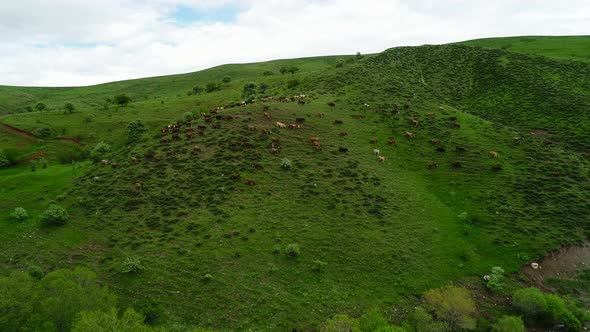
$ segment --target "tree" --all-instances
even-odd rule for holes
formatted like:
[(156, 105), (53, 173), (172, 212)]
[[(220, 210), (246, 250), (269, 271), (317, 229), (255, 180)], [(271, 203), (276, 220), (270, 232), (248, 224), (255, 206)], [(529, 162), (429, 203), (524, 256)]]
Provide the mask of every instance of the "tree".
[(42, 111), (46, 109), (46, 105), (44, 103), (40, 102), (38, 103), (37, 103), (35, 107), (38, 111)]
[(90, 156), (93, 161), (97, 162), (105, 158), (111, 151), (111, 146), (108, 144), (104, 142), (100, 142), (95, 145), (95, 146), (90, 153)]
[(375, 310), (372, 310), (367, 312), (361, 316), (359, 321), (360, 325), (360, 330), (363, 332), (371, 332), (376, 331), (380, 327), (388, 326), (388, 324), (384, 317), (380, 313)]
[(49, 226), (57, 226), (64, 225), (67, 220), (68, 220), (69, 216), (66, 210), (62, 207), (56, 204), (51, 204), (47, 210), (41, 215), (40, 219), (42, 224)]
[(227, 83), (231, 82), (232, 78), (229, 76), (224, 76), (222, 80), (222, 82)]
[(295, 66), (292, 66), (288, 68), (288, 72), (292, 74), (293, 74), (298, 71), (299, 71), (299, 68)]
[(274, 75), (273, 71), (267, 70), (263, 72), (263, 75), (266, 76), (270, 76)]
[(44, 139), (50, 137), (52, 133), (52, 131), (51, 129), (46, 127), (41, 127), (43, 128), (38, 128), (36, 131), (36, 135)]
[(121, 95), (116, 95), (113, 100), (115, 104), (119, 105), (124, 107), (128, 105), (129, 102), (131, 102), (131, 98), (125, 94), (119, 94)]
[(261, 83), (259, 86), (259, 93), (263, 94), (266, 93), (267, 88), (268, 90), (269, 85), (265, 83)]
[(329, 319), (322, 324), (320, 328), (320, 332), (359, 332), (360, 330), (359, 324), (358, 320), (351, 318), (346, 315), (336, 315), (332, 317), (334, 318)]
[(289, 72), (289, 68), (285, 66), (281, 67), (279, 71), (281, 74), (285, 74)]
[(475, 304), (468, 290), (467, 289), (454, 286), (447, 286), (431, 290), (425, 293), (424, 297), (429, 309), (435, 314), (437, 318), (447, 323), (451, 330), (465, 329), (466, 330), (475, 329), (476, 323), (474, 318), (475, 312)]
[(200, 94), (205, 90), (202, 86), (198, 85), (197, 85), (192, 88), (192, 92), (195, 94)]
[(29, 318), (34, 312), (33, 300), (36, 292), (36, 287), (34, 279), (22, 272), (16, 272), (7, 277), (0, 277), (0, 331), (20, 331), (26, 324)]
[(69, 102), (64, 105), (64, 110), (68, 113), (73, 113), (75, 110), (75, 106), (71, 103)]
[(246, 99), (255, 99), (256, 94), (257, 86), (255, 83), (251, 82), (247, 83), (243, 86), (243, 88), (242, 97)]
[(87, 311), (81, 312), (77, 319), (74, 321), (71, 332), (84, 332), (88, 331), (101, 332), (109, 332), (113, 331), (120, 332), (147, 332), (155, 330), (144, 323), (144, 316), (136, 312), (130, 308), (125, 311), (120, 317), (117, 309), (113, 308), (107, 311)]
[(363, 54), (362, 56), (361, 52), (357, 52), (356, 55), (356, 59), (359, 60), (363, 58)]
[(8, 158), (4, 150), (0, 149), (0, 169), (3, 168), (5, 168), (11, 165), (12, 163)]
[(289, 80), (287, 83), (287, 88), (291, 89), (299, 85), (301, 83), (298, 80), (294, 79), (293, 80)]
[(216, 91), (221, 89), (221, 87), (220, 83), (216, 82), (211, 82), (206, 85), (206, 91), (209, 93)]
[(336, 68), (338, 68), (343, 67), (345, 63), (345, 60), (343, 59), (338, 59), (336, 62), (336, 66), (335, 64)]
[(517, 316), (502, 316), (492, 327), (492, 332), (525, 332), (525, 327), (523, 322), (521, 318)]
[(139, 120), (135, 120), (130, 122), (129, 122), (126, 128), (128, 139), (130, 141), (137, 141), (147, 129), (146, 129), (144, 124), (143, 121)]
[(490, 277), (487, 283), (487, 287), (491, 290), (495, 292), (500, 292), (503, 288), (504, 275), (505, 271), (500, 267), (498, 266), (494, 266), (496, 267), (492, 267)]
[(411, 326), (410, 331), (414, 332), (445, 332), (449, 330), (446, 324), (442, 322), (435, 322), (433, 318), (424, 308), (420, 307), (416, 307), (414, 311), (410, 314), (408, 322)]
[(21, 222), (26, 220), (29, 216), (27, 210), (22, 207), (16, 207), (13, 211), (9, 216), (9, 219)]
[(522, 313), (526, 316), (530, 318), (538, 318), (542, 316), (546, 313), (547, 309), (547, 303), (543, 294), (539, 289), (535, 288), (524, 288), (516, 291), (513, 295), (513, 305)]
[(300, 255), (300, 249), (298, 244), (290, 244), (286, 247), (286, 251), (285, 252), (288, 257), (295, 258)]

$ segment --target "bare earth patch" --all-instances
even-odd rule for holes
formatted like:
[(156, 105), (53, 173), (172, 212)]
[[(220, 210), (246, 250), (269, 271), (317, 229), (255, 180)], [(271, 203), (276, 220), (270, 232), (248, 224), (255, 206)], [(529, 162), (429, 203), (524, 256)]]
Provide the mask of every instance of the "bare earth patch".
[(536, 262), (540, 265), (538, 269), (534, 269), (529, 265), (525, 266), (521, 272), (537, 285), (546, 289), (545, 281), (552, 279), (561, 279), (574, 277), (577, 272), (581, 270), (590, 268), (590, 245), (586, 244), (587, 245), (564, 248), (553, 252), (544, 257), (540, 262)]

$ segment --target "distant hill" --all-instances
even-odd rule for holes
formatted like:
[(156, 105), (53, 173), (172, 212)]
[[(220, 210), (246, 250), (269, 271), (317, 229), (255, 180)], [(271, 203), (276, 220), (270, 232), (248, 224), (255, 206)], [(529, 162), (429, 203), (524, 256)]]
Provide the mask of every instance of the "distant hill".
[(590, 62), (590, 36), (521, 36), (517, 37), (506, 37), (478, 39), (456, 43), (458, 44), (488, 48), (502, 49), (514, 52), (535, 55), (540, 55), (560, 59)]

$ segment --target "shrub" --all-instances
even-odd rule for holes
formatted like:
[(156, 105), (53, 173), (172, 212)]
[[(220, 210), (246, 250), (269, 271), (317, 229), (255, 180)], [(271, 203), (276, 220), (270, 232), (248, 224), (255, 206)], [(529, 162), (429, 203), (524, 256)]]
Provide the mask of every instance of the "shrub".
[(256, 94), (257, 86), (255, 83), (251, 82), (247, 83), (243, 86), (243, 88), (242, 97), (246, 99), (254, 99)]
[(40, 267), (36, 265), (29, 265), (26, 270), (27, 273), (32, 277), (38, 280), (41, 280), (44, 276), (45, 275), (43, 269)]
[(288, 72), (292, 74), (293, 74), (298, 71), (299, 71), (299, 68), (294, 66), (292, 66), (288, 68)]
[(300, 253), (300, 249), (298, 244), (290, 244), (286, 246), (285, 252), (288, 257), (294, 258), (298, 257)]
[(80, 313), (73, 323), (71, 331), (74, 332), (99, 331), (130, 331), (145, 332), (156, 331), (144, 323), (145, 318), (142, 314), (138, 313), (131, 308), (129, 308), (120, 316), (117, 309), (112, 308), (108, 311), (84, 311)]
[(384, 317), (380, 313), (375, 310), (372, 310), (367, 312), (361, 316), (359, 322), (360, 330), (363, 332), (371, 332), (375, 331), (381, 327), (385, 327), (389, 325), (388, 324)]
[(41, 215), (40, 219), (42, 224), (49, 226), (59, 226), (65, 224), (69, 217), (67, 211), (62, 207), (56, 204), (51, 204), (47, 210)]
[(30, 162), (30, 166), (31, 172), (36, 172), (37, 168), (37, 161), (35, 160), (31, 160)]
[(289, 68), (285, 66), (281, 67), (279, 71), (281, 74), (285, 74), (289, 72)]
[(21, 222), (26, 220), (29, 216), (27, 210), (21, 207), (17, 207), (10, 213), (9, 218), (10, 220), (17, 221)]
[(540, 290), (536, 288), (524, 288), (516, 291), (513, 295), (513, 304), (521, 313), (530, 318), (538, 318), (544, 315), (547, 311), (547, 304), (546, 300), (544, 296)]
[(364, 56), (360, 53), (362, 52), (357, 52), (356, 55), (356, 59), (362, 59), (363, 57)]
[(38, 103), (37, 103), (35, 107), (38, 111), (42, 111), (46, 109), (46, 105), (44, 103), (40, 102)]
[(131, 98), (128, 96), (124, 94), (119, 94), (121, 95), (117, 95), (113, 98), (113, 102), (118, 105), (123, 106), (123, 107), (128, 105), (129, 102), (131, 102)]
[(213, 280), (213, 276), (210, 274), (208, 273), (204, 275), (203, 280), (205, 282), (209, 282)]
[(313, 262), (312, 271), (317, 272), (321, 272), (325, 267), (329, 263), (324, 262), (320, 260), (314, 260)]
[(476, 322), (474, 318), (475, 310), (475, 304), (468, 290), (464, 288), (453, 286), (447, 286), (431, 290), (425, 293), (424, 297), (428, 306), (435, 314), (437, 318), (447, 323), (451, 330), (465, 329), (467, 330), (475, 328)]
[(44, 127), (42, 128), (38, 128), (36, 131), (36, 135), (41, 138), (45, 138), (43, 139), (50, 137), (52, 133), (52, 131), (50, 128)]
[(69, 102), (64, 105), (64, 109), (66, 112), (67, 113), (73, 113), (75, 110), (75, 106), (71, 103)]
[(270, 76), (274, 75), (274, 72), (269, 70), (267, 70), (263, 72), (263, 76)]
[(8, 158), (4, 150), (0, 149), (0, 169), (3, 168), (5, 168), (11, 165), (12, 163)]
[(491, 290), (495, 292), (499, 292), (503, 289), (504, 275), (505, 271), (500, 267), (496, 266), (492, 267), (491, 271), (490, 278), (487, 283), (487, 287)]
[(121, 272), (124, 273), (139, 273), (143, 271), (144, 267), (141, 263), (140, 259), (136, 257), (127, 257), (124, 261), (121, 267)]
[(424, 308), (420, 307), (416, 307), (414, 311), (410, 314), (408, 322), (413, 327), (408, 330), (419, 332), (445, 332), (449, 330), (445, 323), (439, 322), (435, 322), (433, 318)]
[(523, 322), (521, 318), (516, 316), (504, 316), (499, 319), (497, 323), (492, 326), (492, 332), (525, 332), (525, 327)]
[(547, 313), (554, 323), (563, 324), (570, 331), (580, 331), (582, 327), (581, 323), (575, 316), (566, 306), (564, 301), (559, 296), (551, 294), (545, 294), (545, 298), (547, 305)]
[(359, 332), (360, 330), (359, 324), (358, 320), (351, 318), (346, 315), (334, 315), (333, 318), (329, 319), (322, 324), (320, 328), (320, 332), (344, 332), (342, 331), (351, 332)]
[(266, 93), (266, 91), (268, 88), (269, 87), (268, 84), (264, 83), (261, 83), (259, 86), (259, 92), (262, 94)]
[(134, 120), (136, 121), (129, 122), (126, 128), (129, 141), (137, 141), (146, 130), (144, 123), (140, 120)]
[(192, 88), (192, 92), (195, 94), (200, 94), (204, 91), (206, 90), (201, 86), (199, 85), (197, 85)]
[(210, 93), (221, 89), (221, 84), (216, 82), (211, 82), (207, 84), (205, 88), (208, 93)]
[(229, 76), (224, 76), (222, 80), (222, 82), (227, 83), (231, 82), (232, 78)]
[(290, 170), (292, 167), (292, 163), (289, 159), (285, 157), (286, 158), (282, 158), (280, 163), (282, 168), (288, 170)]
[(184, 121), (191, 120), (193, 119), (194, 115), (192, 112), (185, 112), (183, 115), (183, 117)]
[(90, 153), (90, 156), (93, 161), (97, 162), (105, 158), (111, 152), (111, 148), (110, 145), (104, 142), (100, 142), (95, 145), (95, 146)]
[(299, 85), (300, 83), (299, 81), (294, 79), (295, 80), (289, 80), (287, 83), (287, 88), (291, 88), (290, 89), (295, 87)]
[(345, 63), (345, 60), (343, 59), (338, 59), (336, 62), (336, 63), (335, 67), (338, 68), (343, 67)]

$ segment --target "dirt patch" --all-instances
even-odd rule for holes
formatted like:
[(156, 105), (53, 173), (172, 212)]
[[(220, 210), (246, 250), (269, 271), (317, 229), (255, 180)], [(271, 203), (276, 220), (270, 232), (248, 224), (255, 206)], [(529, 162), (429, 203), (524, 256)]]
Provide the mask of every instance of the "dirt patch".
[[(0, 127), (4, 128), (7, 131), (11, 133), (15, 134), (31, 139), (38, 139), (34, 134), (28, 131), (9, 125), (0, 121)], [(79, 146), (84, 146), (84, 144), (77, 140), (73, 138), (61, 137), (59, 137), (52, 140), (72, 143)]]
[(545, 281), (549, 279), (561, 279), (574, 277), (577, 272), (581, 270), (590, 268), (590, 244), (585, 244), (587, 245), (565, 248), (553, 252), (544, 257), (541, 261), (537, 262), (539, 264), (539, 268), (535, 269), (530, 265), (526, 266), (520, 271), (534, 283), (541, 287), (546, 288)]
[(77, 140), (73, 138), (62, 137), (59, 137), (54, 139), (54, 140), (59, 141), (72, 143), (79, 146), (84, 146), (84, 144)]

